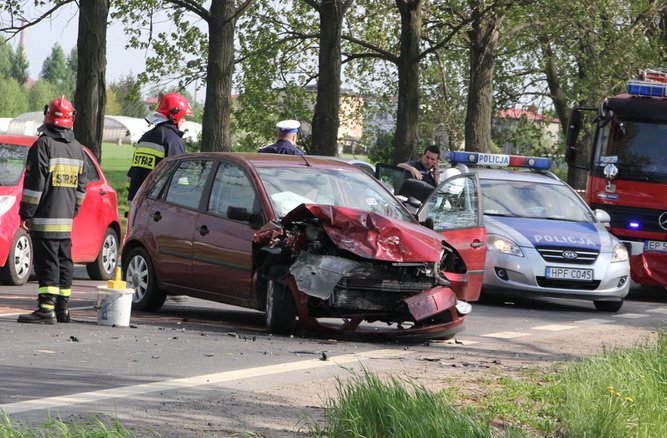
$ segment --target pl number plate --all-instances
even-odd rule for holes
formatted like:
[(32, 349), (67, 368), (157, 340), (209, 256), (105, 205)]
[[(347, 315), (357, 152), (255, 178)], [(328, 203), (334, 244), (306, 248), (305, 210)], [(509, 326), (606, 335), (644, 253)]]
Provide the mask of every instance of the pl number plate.
[(571, 268), (551, 267), (547, 267), (545, 275), (547, 279), (561, 279), (568, 280), (589, 281), (593, 281), (593, 269), (579, 269)]
[(667, 242), (661, 241), (654, 241), (648, 240), (650, 241), (645, 241), (644, 246), (644, 251), (665, 252), (667, 252)]

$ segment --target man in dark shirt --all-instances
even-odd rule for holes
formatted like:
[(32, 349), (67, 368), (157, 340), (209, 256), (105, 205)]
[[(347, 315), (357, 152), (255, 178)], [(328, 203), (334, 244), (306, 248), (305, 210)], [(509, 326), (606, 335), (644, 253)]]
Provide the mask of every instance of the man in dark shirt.
[(276, 142), (257, 151), (260, 153), (269, 153), (295, 155), (299, 155), (303, 156), (304, 152), (299, 149), (295, 146), (297, 139), (298, 131), (301, 123), (296, 120), (284, 120), (276, 124), (278, 131), (278, 138)]
[(435, 187), (439, 184), (439, 174), (438, 163), (440, 155), (440, 149), (436, 146), (432, 145), (425, 149), (420, 160), (411, 160), (403, 163), (399, 163), (397, 166), (406, 170), (416, 179), (425, 181)]

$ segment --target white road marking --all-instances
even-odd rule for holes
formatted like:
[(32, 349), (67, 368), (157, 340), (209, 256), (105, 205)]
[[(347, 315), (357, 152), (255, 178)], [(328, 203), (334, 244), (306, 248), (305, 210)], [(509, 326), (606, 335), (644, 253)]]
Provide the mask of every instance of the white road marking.
[(174, 390), (214, 384), (257, 377), (310, 369), (341, 365), (365, 360), (403, 355), (409, 351), (385, 349), (360, 353), (330, 357), (325, 361), (314, 359), (246, 369), (175, 379), (123, 387), (38, 399), (17, 402), (0, 405), (0, 412), (11, 414), (43, 409), (52, 409), (77, 404), (92, 403), (115, 398), (127, 398), (155, 392)]
[(483, 337), (488, 337), (502, 339), (510, 339), (520, 337), (527, 336), (530, 334), (526, 333), (523, 333), (506, 331), (504, 332), (500, 332), (481, 335)]
[(612, 316), (616, 318), (635, 319), (638, 319), (643, 318), (651, 316), (650, 315), (634, 313), (626, 313), (622, 314), (614, 315)]
[(566, 330), (575, 329), (578, 327), (574, 326), (552, 324), (551, 325), (547, 325), (535, 327), (531, 328), (535, 330), (552, 331), (561, 331)]
[(428, 346), (436, 347), (441, 346), (464, 346), (478, 344), (478, 341), (465, 340), (457, 339), (450, 339), (448, 340), (436, 340), (428, 341)]
[(660, 308), (655, 308), (647, 310), (646, 311), (648, 312), (662, 314), (667, 314), (667, 307), (658, 307)]
[(590, 318), (592, 319), (586, 319), (582, 320), (574, 321), (575, 323), (588, 324), (605, 324), (613, 322), (612, 320), (600, 319), (594, 318)]

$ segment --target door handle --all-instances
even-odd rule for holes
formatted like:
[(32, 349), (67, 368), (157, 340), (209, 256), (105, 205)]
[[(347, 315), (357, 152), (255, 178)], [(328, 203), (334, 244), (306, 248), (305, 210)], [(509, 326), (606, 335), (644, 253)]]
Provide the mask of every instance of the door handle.
[(200, 235), (204, 236), (209, 233), (209, 230), (207, 226), (206, 225), (203, 225), (196, 227), (196, 230), (199, 231)]
[(484, 242), (478, 241), (480, 240), (476, 240), (470, 243), (470, 247), (474, 248), (478, 248), (484, 246)]
[(102, 196), (106, 195), (108, 192), (105, 190), (100, 190), (99, 194)]
[(160, 221), (162, 218), (161, 213), (158, 211), (152, 215), (153, 220), (156, 222)]

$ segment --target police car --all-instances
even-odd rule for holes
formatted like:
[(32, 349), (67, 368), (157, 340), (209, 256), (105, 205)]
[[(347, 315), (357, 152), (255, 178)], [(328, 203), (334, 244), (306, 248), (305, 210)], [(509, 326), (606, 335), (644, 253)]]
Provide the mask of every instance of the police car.
[[(487, 235), (487, 254), (483, 283), (483, 293), (502, 293), (506, 295), (539, 296), (592, 300), (597, 310), (612, 312), (620, 310), (630, 285), (628, 254), (626, 247), (604, 227), (610, 220), (608, 214), (602, 210), (592, 211), (572, 188), (548, 171), (551, 161), (547, 158), (461, 152), (450, 152), (448, 158), (452, 165), (477, 174), (480, 180), (483, 212)], [(451, 168), (444, 171), (451, 173)]]

